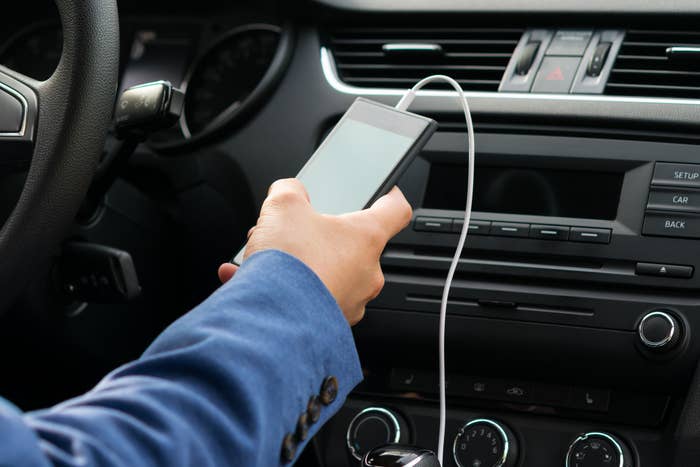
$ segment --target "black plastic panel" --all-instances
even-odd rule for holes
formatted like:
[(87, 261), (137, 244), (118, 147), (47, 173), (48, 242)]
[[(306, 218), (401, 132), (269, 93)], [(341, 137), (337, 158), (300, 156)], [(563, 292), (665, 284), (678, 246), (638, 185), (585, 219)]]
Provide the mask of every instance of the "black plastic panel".
[[(623, 440), (631, 449), (635, 466), (652, 467), (668, 467), (670, 460), (663, 453), (662, 439), (658, 434), (648, 430), (630, 428), (625, 426), (582, 422), (571, 420), (519, 415), (501, 411), (477, 410), (450, 406), (446, 434), (444, 467), (456, 467), (452, 454), (454, 439), (459, 429), (465, 422), (478, 418), (489, 418), (508, 427), (513, 433), (519, 454), (516, 465), (520, 467), (562, 467), (570, 443), (580, 434), (590, 431), (606, 431)], [(323, 443), (319, 452), (327, 465), (336, 467), (355, 466), (348, 460), (344, 446), (340, 441), (345, 439), (345, 431), (352, 417), (365, 407), (378, 405), (389, 408), (407, 419), (411, 428), (411, 440), (419, 446), (436, 450), (438, 425), (437, 406), (425, 403), (391, 400), (376, 400), (355, 399), (350, 401), (322, 432), (319, 438)]]

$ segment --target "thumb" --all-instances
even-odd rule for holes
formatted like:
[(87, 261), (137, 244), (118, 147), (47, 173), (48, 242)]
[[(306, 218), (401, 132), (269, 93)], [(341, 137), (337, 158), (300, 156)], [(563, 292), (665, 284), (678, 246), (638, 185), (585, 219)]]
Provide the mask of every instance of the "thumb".
[(373, 222), (379, 223), (386, 234), (388, 239), (392, 238), (407, 226), (410, 222), (412, 215), (412, 208), (401, 191), (398, 187), (394, 187), (389, 193), (380, 198), (369, 208), (361, 214), (371, 217)]

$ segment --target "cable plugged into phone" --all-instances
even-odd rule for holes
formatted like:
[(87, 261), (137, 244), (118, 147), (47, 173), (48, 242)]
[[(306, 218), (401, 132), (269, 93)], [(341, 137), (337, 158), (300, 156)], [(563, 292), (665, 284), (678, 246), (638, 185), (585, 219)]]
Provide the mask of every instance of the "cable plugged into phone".
[(397, 110), (406, 111), (414, 100), (418, 93), (425, 85), (438, 81), (446, 82), (454, 88), (464, 113), (467, 129), (468, 165), (467, 190), (467, 198), (463, 225), (458, 244), (450, 266), (444, 287), (441, 301), (439, 325), (439, 376), (440, 416), (437, 455), (422, 448), (409, 446), (382, 446), (371, 451), (366, 455), (362, 465), (378, 467), (409, 467), (433, 467), (443, 465), (446, 422), (445, 329), (448, 299), (451, 286), (467, 237), (472, 212), (475, 163), (475, 145), (473, 124), (471, 114), (465, 94), (458, 82), (446, 75), (433, 75), (420, 81), (404, 95), (396, 106)]

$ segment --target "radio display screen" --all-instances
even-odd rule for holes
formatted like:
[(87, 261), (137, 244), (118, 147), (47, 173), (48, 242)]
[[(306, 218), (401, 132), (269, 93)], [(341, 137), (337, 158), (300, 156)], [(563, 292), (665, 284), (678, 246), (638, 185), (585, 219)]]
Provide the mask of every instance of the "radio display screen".
[[(616, 218), (624, 173), (616, 173), (546, 169), (496, 167), (477, 167), (475, 175), (475, 185), (473, 207), (473, 211), (555, 217), (563, 217), (608, 220), (612, 220)], [(432, 163), (423, 203), (424, 208), (463, 211), (466, 203), (466, 182), (467, 168), (461, 165)]]

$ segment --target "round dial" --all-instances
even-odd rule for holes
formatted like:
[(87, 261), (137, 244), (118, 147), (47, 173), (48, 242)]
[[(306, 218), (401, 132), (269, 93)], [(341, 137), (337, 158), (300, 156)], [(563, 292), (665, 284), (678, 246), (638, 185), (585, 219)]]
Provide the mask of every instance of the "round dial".
[(632, 467), (632, 461), (630, 453), (623, 442), (611, 435), (604, 433), (593, 432), (581, 435), (572, 443), (567, 454), (566, 463), (566, 467)]
[(281, 32), (280, 27), (269, 25), (249, 25), (234, 30), (218, 41), (195, 65), (187, 80), (184, 125), (186, 136), (190, 137), (204, 131), (211, 125), (216, 124), (219, 119), (229, 119), (241, 108), (246, 100), (258, 86), (270, 67), (277, 50)]
[(492, 420), (484, 419), (476, 419), (465, 424), (458, 433), (455, 439), (453, 449), (455, 461), (459, 467), (510, 467), (516, 464), (517, 450), (514, 437), (508, 428)]
[(664, 351), (672, 349), (680, 340), (680, 325), (677, 319), (671, 314), (663, 310), (658, 310), (647, 314), (641, 321), (638, 328), (638, 334), (641, 342), (647, 349), (658, 351)]
[(364, 455), (372, 449), (382, 445), (392, 443), (396, 444), (402, 442), (402, 434), (405, 442), (405, 430), (402, 431), (398, 416), (394, 413), (386, 409), (377, 407), (370, 407), (362, 411), (355, 416), (349, 425), (346, 436), (347, 442), (347, 446), (351, 455), (357, 460), (361, 460)]
[(63, 42), (62, 30), (59, 24), (50, 24), (31, 28), (22, 32), (14, 37), (0, 52), (0, 63), (13, 70), (40, 81), (48, 79), (55, 71), (61, 58)]

